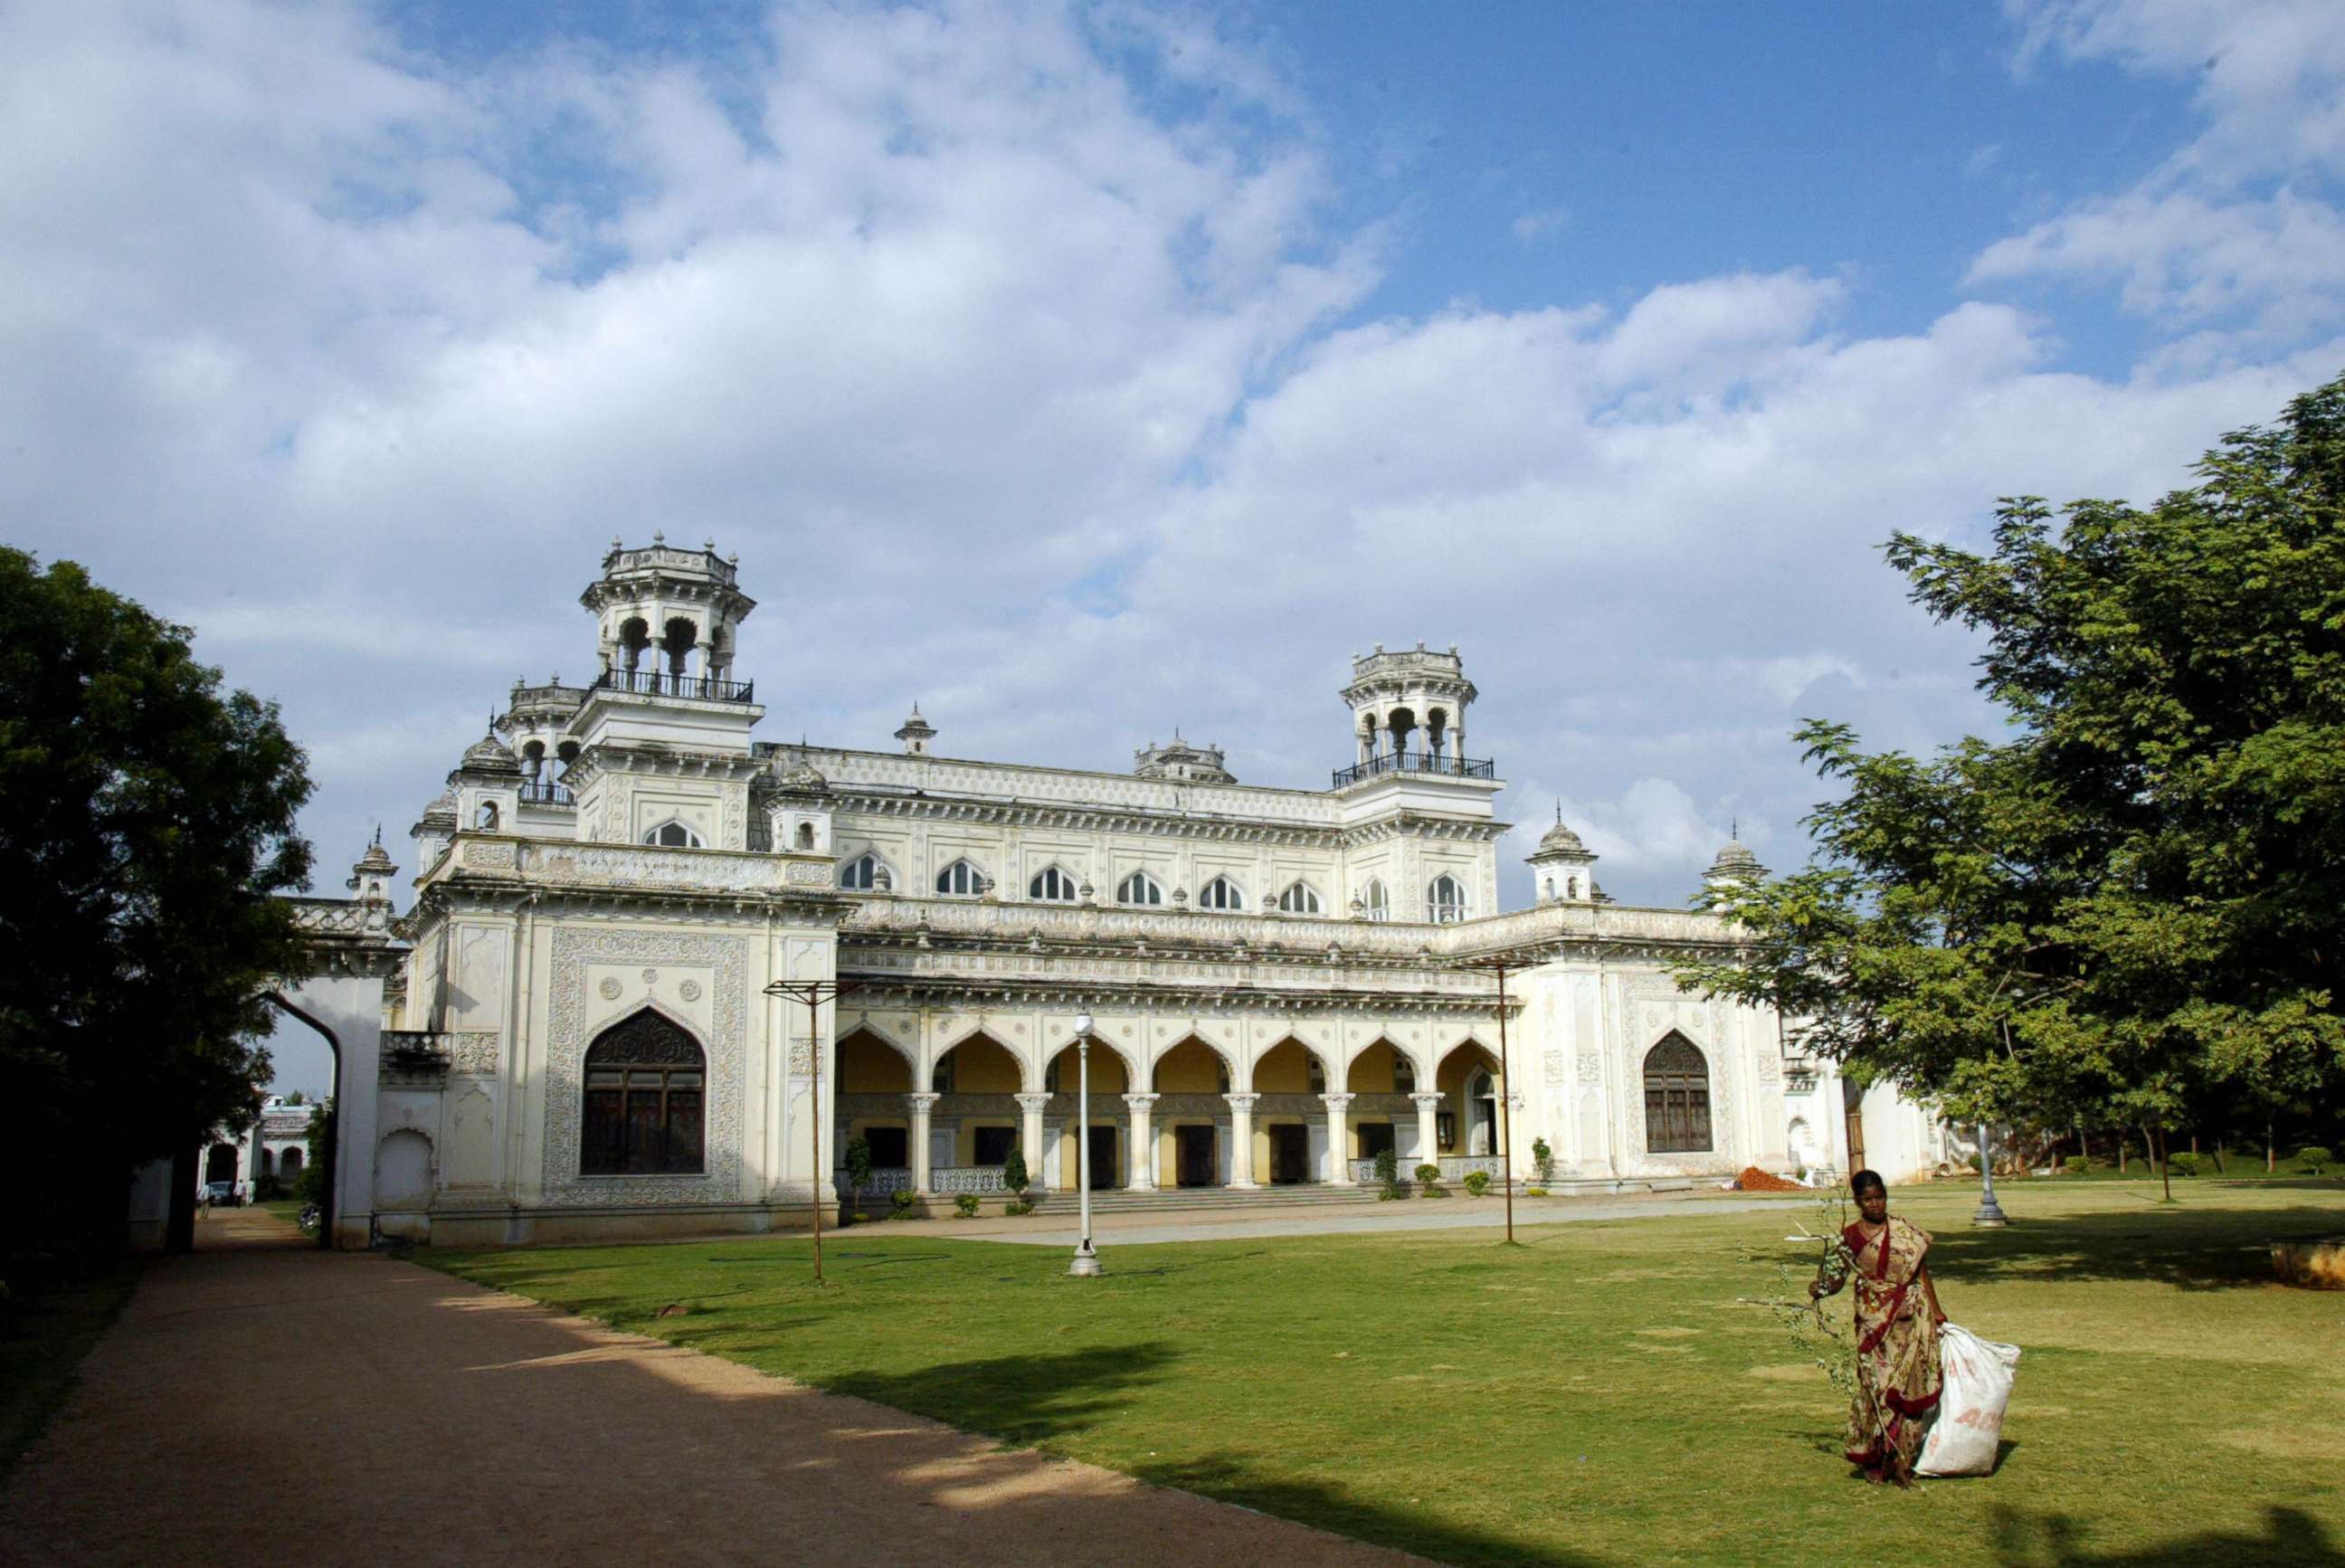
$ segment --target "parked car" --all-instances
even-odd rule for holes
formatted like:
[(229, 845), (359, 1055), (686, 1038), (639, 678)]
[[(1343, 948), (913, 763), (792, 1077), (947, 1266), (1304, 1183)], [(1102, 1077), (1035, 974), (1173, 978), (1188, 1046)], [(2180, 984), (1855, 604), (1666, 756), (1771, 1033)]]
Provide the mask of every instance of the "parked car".
[(204, 1200), (212, 1206), (237, 1207), (240, 1201), (235, 1182), (230, 1181), (215, 1181), (206, 1185), (203, 1190)]

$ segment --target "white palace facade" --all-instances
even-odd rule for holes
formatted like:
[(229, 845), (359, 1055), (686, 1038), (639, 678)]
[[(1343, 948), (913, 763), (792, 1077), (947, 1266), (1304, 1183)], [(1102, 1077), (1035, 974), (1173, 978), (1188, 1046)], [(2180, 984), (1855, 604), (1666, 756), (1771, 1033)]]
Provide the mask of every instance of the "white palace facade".
[[(756, 691), (733, 667), (737, 628), (753, 609), (727, 558), (655, 541), (611, 550), (582, 600), (599, 631), (592, 679), (521, 686), (413, 829), (421, 872), (384, 977), (380, 1061), (344, 1054), (338, 1237), (351, 1245), (388, 1232), (456, 1246), (797, 1227), (844, 1182), (839, 1152), (862, 1139), (881, 1191), (906, 1187), (939, 1210), (958, 1193), (996, 1194), (1013, 1147), (1049, 1193), (1075, 1183), (1077, 1014), (1097, 1019), (1090, 1067), (1094, 1185), (1131, 1189), (1365, 1183), (1381, 1150), (1458, 1177), (1476, 1168), (1533, 1179), (1535, 1140), (1548, 1145), (1556, 1190), (1619, 1189), (1792, 1166), (1786, 1095), (1814, 1087), (1812, 1067), (1786, 1058), (1776, 1016), (1678, 991), (1669, 960), (1729, 941), (1725, 922), (1696, 910), (1629, 908), (1602, 895), (1592, 854), (1559, 822), (1531, 856), (1536, 902), (1501, 910), (1495, 766), (1469, 756), (1467, 718), (1477, 693), (1456, 651), (1379, 650), (1353, 661), (1343, 765), (1324, 790), (1239, 784), (1221, 751), (1180, 740), (1139, 750), (1129, 774), (952, 759), (916, 708), (885, 750), (759, 742)], [(353, 879), (361, 910), (385, 910), (392, 869), (378, 847)], [(766, 988), (813, 980), (846, 988), (816, 1016)], [(1758, 875), (1749, 850), (1730, 843), (1711, 876)]]

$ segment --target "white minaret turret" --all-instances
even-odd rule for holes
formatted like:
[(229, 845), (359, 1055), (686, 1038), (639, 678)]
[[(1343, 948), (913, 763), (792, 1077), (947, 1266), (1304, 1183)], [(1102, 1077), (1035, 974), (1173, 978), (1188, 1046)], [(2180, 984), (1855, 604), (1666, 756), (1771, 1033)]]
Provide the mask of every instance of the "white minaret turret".
[(719, 559), (711, 538), (697, 551), (667, 547), (663, 534), (655, 533), (650, 548), (628, 549), (616, 537), (604, 558), (602, 575), (584, 591), (580, 603), (598, 616), (598, 651), (604, 677), (597, 685), (651, 694), (703, 695), (731, 683), (738, 626), (755, 608), (755, 602), (737, 590), (737, 557)]
[(928, 755), (929, 744), (938, 732), (923, 718), (915, 700), (909, 717), (894, 734), (902, 744), (905, 754), (915, 756)]
[(1739, 839), (1739, 821), (1731, 824), (1729, 841), (1721, 848), (1704, 876), (1704, 886), (1715, 904), (1728, 902), (1740, 890), (1757, 886), (1771, 873)]
[(1465, 673), (1455, 644), (1445, 653), (1432, 652), (1420, 641), (1414, 650), (1390, 654), (1380, 643), (1369, 657), (1354, 656), (1352, 681), (1342, 695), (1351, 708), (1359, 764), (1371, 771), (1468, 772), (1465, 751), (1467, 710), (1478, 693)]
[(1592, 871), (1598, 857), (1587, 849), (1579, 836), (1564, 823), (1558, 800), (1555, 825), (1543, 835), (1535, 852), (1527, 858), (1534, 872), (1538, 901), (1541, 903), (1593, 901), (1599, 897)]

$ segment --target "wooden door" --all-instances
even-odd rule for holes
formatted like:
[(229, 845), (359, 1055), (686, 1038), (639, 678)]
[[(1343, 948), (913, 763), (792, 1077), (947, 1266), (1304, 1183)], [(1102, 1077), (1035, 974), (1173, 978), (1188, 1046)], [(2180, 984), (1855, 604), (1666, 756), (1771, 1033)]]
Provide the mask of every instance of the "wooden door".
[(1215, 1186), (1215, 1132), (1211, 1126), (1182, 1126), (1175, 1129), (1176, 1151), (1176, 1182), (1181, 1187)]
[(1275, 1124), (1267, 1128), (1270, 1143), (1270, 1180), (1276, 1185), (1300, 1184), (1309, 1179), (1309, 1138), (1307, 1127), (1302, 1124)]
[(1117, 1158), (1117, 1131), (1116, 1126), (1094, 1125), (1089, 1130), (1091, 1155), (1090, 1182), (1094, 1189), (1115, 1188), (1124, 1185), (1122, 1172)]

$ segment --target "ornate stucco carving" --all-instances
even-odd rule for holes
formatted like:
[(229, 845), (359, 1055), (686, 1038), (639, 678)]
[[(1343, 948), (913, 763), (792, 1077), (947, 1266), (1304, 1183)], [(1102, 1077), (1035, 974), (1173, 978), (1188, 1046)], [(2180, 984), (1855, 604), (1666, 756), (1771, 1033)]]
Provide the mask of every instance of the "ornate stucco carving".
[[(740, 1197), (745, 1063), (748, 1047), (746, 983), (747, 938), (685, 931), (638, 932), (558, 926), (553, 932), (547, 982), (550, 994), (543, 1184), (546, 1203), (562, 1206), (659, 1204), (734, 1201)], [(692, 966), (714, 971), (711, 1024), (702, 1044), (708, 1056), (705, 1175), (584, 1177), (579, 1174), (583, 1062), (587, 1044), (586, 970), (594, 963)]]

